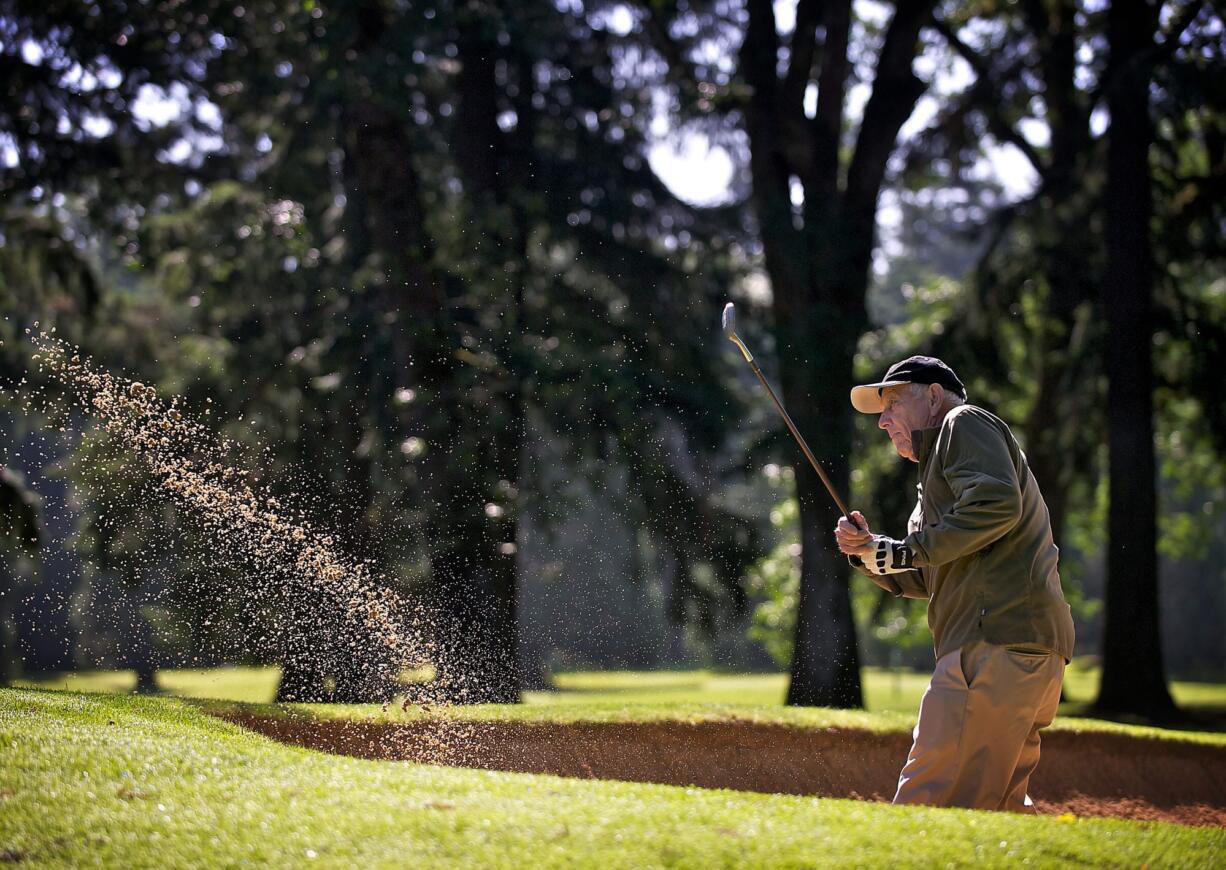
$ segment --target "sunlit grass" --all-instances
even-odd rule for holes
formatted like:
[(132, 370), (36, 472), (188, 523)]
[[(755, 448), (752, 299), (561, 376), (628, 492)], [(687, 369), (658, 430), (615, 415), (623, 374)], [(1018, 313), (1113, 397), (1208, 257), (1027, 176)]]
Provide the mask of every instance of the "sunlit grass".
[(138, 866), (513, 867), (972, 866), (1130, 866), (1215, 867), (1226, 845), (1222, 830), (1092, 819), (1042, 818), (868, 803), (433, 767), (337, 757), (276, 744), (203, 714), (191, 703), (173, 698), (78, 694), (0, 689), (0, 855), (23, 866)]
[[(280, 669), (275, 667), (222, 667), (207, 669), (169, 669), (157, 671), (155, 681), (160, 691), (187, 698), (207, 698), (255, 703), (271, 703), (275, 697), (277, 685), (280, 677)], [(17, 681), (18, 686), (43, 688), (82, 692), (107, 692), (132, 693), (136, 686), (136, 675), (130, 670), (84, 671), (39, 675)]]
[[(867, 668), (863, 678), (867, 711), (783, 707), (787, 678), (781, 674), (730, 674), (703, 670), (642, 672), (621, 671), (563, 673), (555, 678), (556, 690), (525, 692), (523, 705), (486, 705), (458, 708), (435, 714), (467, 719), (534, 722), (735, 721), (784, 724), (804, 728), (853, 728), (877, 731), (909, 731), (928, 678), (926, 674)], [(167, 693), (203, 701), (208, 709), (226, 709), (230, 701), (268, 706), (259, 708), (270, 715), (294, 714), (326, 718), (401, 720), (418, 715), (413, 707), (404, 712), (398, 704), (329, 705), (325, 704), (271, 706), (280, 672), (276, 668), (233, 667), (202, 670), (168, 670), (157, 673), (157, 683)], [(1069, 669), (1066, 685), (1068, 699), (1054, 727), (1058, 730), (1109, 732), (1226, 745), (1226, 733), (1135, 727), (1075, 716), (1093, 696), (1099, 673), (1093, 668), (1077, 662)], [(44, 679), (23, 681), (24, 685), (84, 692), (131, 692), (136, 680), (130, 671), (94, 671), (50, 676)], [(1189, 709), (1226, 709), (1226, 684), (1176, 683), (1172, 687), (1176, 698)]]
[[(555, 692), (525, 692), (525, 702), (533, 704), (630, 703), (705, 703), (753, 706), (777, 706), (784, 703), (788, 682), (785, 674), (730, 674), (701, 670), (689, 671), (643, 672), (576, 672), (559, 674), (554, 678)], [(867, 710), (876, 712), (915, 711), (928, 679), (926, 674), (869, 668), (863, 672), (863, 685)]]
[[(785, 674), (731, 674), (706, 670), (677, 671), (604, 671), (560, 673), (554, 677), (554, 691), (526, 691), (524, 702), (533, 705), (717, 704), (769, 708), (783, 704), (788, 681)], [(162, 691), (182, 697), (272, 703), (280, 673), (276, 667), (225, 667), (210, 669), (175, 669), (158, 671), (156, 681)], [(873, 712), (915, 713), (930, 675), (912, 671), (865, 668), (862, 675), (866, 709)], [(93, 692), (131, 692), (135, 687), (134, 673), (122, 671), (87, 671), (33, 676), (17, 682), (19, 686)], [(1226, 684), (1176, 681), (1170, 685), (1176, 701), (1188, 710), (1207, 709), (1226, 710)], [(1090, 702), (1095, 695), (1100, 672), (1092, 665), (1080, 660), (1068, 668), (1065, 681), (1066, 713)]]
[[(561, 673), (554, 678), (554, 691), (525, 691), (524, 702), (531, 705), (719, 704), (758, 707), (782, 706), (788, 683), (785, 674), (728, 674), (704, 670), (647, 672), (627, 671)], [(230, 667), (211, 669), (179, 669), (158, 671), (155, 679), (160, 690), (180, 697), (271, 703), (275, 696), (280, 670), (274, 667)], [(864, 673), (864, 690), (867, 709), (882, 712), (896, 711), (915, 712), (928, 675), (911, 672), (888, 672), (869, 668)], [(132, 670), (71, 672), (36, 676), (18, 681), (19, 686), (90, 692), (133, 692), (137, 681)]]

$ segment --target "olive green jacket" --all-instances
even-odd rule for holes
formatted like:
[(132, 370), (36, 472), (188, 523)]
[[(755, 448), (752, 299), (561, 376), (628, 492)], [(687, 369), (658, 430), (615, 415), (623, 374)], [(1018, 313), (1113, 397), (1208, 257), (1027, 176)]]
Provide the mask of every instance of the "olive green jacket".
[(1064, 598), (1057, 570), (1058, 551), (1053, 540), (1048, 510), (1022, 451), (1004, 421), (978, 407), (964, 404), (951, 410), (938, 427), (912, 432), (912, 445), (919, 464), (918, 498), (900, 556), (912, 570), (878, 576), (864, 569), (858, 558), (851, 561), (883, 588), (906, 597), (929, 599), (928, 618), (938, 658), (975, 640), (1001, 645), (1051, 651), (1071, 660), (1075, 633), (1069, 607)]

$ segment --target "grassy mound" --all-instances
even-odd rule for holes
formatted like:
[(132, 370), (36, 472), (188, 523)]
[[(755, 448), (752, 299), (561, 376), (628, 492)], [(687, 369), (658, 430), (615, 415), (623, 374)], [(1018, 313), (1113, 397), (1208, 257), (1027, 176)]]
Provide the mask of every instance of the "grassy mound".
[(1166, 825), (891, 807), (877, 804), (372, 762), (318, 754), (265, 740), (207, 715), (184, 700), (0, 689), (0, 855), (5, 861), (52, 865), (165, 866), (255, 864), (490, 866), (859, 866), (1006, 865), (1028, 859), (1032, 867), (1083, 863), (1099, 865), (1214, 866), (1226, 847), (1226, 831)]

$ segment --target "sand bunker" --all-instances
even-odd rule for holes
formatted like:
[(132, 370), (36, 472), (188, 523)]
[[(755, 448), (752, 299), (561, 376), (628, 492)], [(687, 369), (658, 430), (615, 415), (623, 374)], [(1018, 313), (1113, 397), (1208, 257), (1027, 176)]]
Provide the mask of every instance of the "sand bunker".
[[(234, 714), (224, 718), (279, 741), (326, 752), (374, 759), (420, 761), (474, 768), (777, 793), (889, 801), (911, 740), (907, 734), (883, 734), (847, 729), (805, 729), (754, 723), (588, 723), (558, 724), (466, 722), (450, 724), (436, 720), (401, 724), (287, 719)], [(1032, 781), (1031, 794), (1042, 813), (1168, 821), (1187, 825), (1226, 826), (1226, 748), (1113, 735), (1054, 732), (1044, 736), (1042, 762)]]

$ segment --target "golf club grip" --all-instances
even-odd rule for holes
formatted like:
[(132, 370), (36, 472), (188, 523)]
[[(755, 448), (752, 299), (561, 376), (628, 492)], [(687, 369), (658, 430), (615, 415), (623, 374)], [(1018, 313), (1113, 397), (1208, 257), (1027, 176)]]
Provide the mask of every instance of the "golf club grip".
[(816, 472), (842, 514), (851, 520), (851, 513), (838, 494), (828, 476), (818, 462), (808, 446), (805, 440), (758, 366), (755, 361), (749, 360), (751, 367), (771, 398), (790, 431), (800, 446), (805, 456)]

